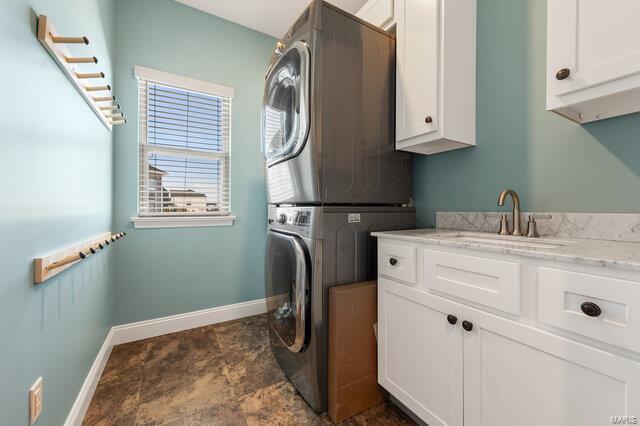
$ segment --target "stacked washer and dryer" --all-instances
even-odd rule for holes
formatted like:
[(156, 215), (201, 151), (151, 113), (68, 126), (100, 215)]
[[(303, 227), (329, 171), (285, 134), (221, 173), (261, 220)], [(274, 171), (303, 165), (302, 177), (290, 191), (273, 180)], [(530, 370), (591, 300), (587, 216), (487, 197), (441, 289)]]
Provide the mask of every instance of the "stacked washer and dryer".
[(268, 208), (268, 229), (266, 253), (266, 292), (268, 303), (268, 320), (272, 350), (288, 378), (315, 411), (322, 412), (327, 409), (327, 377), (328, 287), (373, 279), (376, 275), (376, 243), (369, 233), (376, 231), (415, 228), (415, 210), (410, 206), (410, 159), (407, 153), (396, 151), (394, 129), (395, 37), (323, 1), (313, 1), (278, 44), (269, 64), (265, 82), (262, 116), (262, 151), (266, 167)]

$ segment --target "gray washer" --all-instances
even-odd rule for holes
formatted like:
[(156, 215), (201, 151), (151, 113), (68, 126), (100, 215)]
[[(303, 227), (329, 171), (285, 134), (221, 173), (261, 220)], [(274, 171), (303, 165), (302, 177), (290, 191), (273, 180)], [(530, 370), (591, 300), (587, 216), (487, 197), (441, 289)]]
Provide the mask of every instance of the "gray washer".
[(375, 279), (377, 267), (377, 244), (370, 232), (390, 230), (409, 229), (415, 228), (415, 209), (406, 207), (280, 207), (270, 206), (266, 256), (266, 291), (270, 337), (273, 353), (289, 379), (312, 408), (319, 413), (327, 409), (327, 349), (328, 287)]

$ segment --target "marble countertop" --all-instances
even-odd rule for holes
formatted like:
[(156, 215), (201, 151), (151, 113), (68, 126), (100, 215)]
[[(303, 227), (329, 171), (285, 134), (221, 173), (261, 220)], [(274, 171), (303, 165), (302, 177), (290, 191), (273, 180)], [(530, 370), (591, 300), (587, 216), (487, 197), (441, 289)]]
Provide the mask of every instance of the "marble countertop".
[(491, 233), (441, 229), (417, 229), (412, 230), (381, 232), (371, 233), (376, 237), (382, 237), (454, 247), (463, 248), (550, 260), (595, 266), (616, 269), (640, 272), (640, 243), (572, 238), (566, 238), (544, 237), (536, 238), (501, 236)]

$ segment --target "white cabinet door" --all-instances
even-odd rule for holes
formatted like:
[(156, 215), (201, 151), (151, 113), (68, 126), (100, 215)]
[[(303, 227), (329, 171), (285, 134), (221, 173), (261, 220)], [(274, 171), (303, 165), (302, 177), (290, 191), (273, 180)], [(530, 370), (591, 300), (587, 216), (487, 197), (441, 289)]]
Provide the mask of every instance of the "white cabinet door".
[[(553, 93), (558, 96), (580, 90), (630, 75), (640, 73), (640, 27), (637, 22), (640, 15), (640, 0), (617, 0), (609, 5), (601, 0), (553, 0), (548, 2), (549, 32), (551, 39), (549, 45), (550, 70), (552, 77)], [(566, 68), (571, 73), (564, 79), (556, 79), (556, 72)]]
[(619, 0), (609, 3), (598, 0), (547, 0), (547, 108), (579, 123), (584, 123), (640, 111), (640, 27), (637, 22), (640, 15), (640, 0)]
[[(463, 425), (463, 408), (462, 333), (460, 325), (462, 306), (446, 300), (383, 278), (378, 279), (378, 382), (412, 411), (431, 426), (440, 425)], [(449, 323), (448, 315), (453, 315), (458, 319), (454, 325)]]
[(439, 112), (438, 103), (438, 55), (439, 35), (438, 16), (439, 0), (404, 0), (395, 2), (396, 34), (397, 42), (396, 123), (396, 141), (401, 141), (436, 131), (438, 127)]
[(640, 416), (640, 364), (629, 360), (546, 332), (526, 325), (464, 307), (464, 319), (474, 324), (472, 330), (464, 332), (464, 425), (503, 426), (511, 425), (528, 426), (604, 425), (611, 424), (611, 416)]
[(429, 155), (475, 145), (476, 93), (476, 0), (396, 0), (394, 4), (394, 16), (396, 24), (396, 149)]

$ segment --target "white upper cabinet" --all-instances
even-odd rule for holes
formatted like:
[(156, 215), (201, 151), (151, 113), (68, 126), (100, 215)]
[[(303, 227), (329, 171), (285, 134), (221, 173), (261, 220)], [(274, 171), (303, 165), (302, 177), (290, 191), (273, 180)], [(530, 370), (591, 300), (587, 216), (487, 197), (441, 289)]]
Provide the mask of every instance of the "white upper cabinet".
[(425, 154), (431, 154), (475, 145), (476, 85), (476, 0), (369, 0), (356, 15), (384, 29), (395, 28), (397, 46), (396, 91), (396, 149)]
[(400, 0), (397, 6), (397, 59), (396, 138), (397, 142), (410, 141), (415, 138), (424, 138), (437, 132), (439, 121), (438, 90), (438, 39), (438, 11), (438, 0), (419, 1), (407, 0)]
[[(394, 17), (394, 0), (368, 0), (355, 15), (370, 23), (386, 30), (390, 29), (395, 24)], [(403, 0), (395, 0), (399, 2)]]
[(395, 13), (397, 45), (396, 102), (396, 149), (425, 154), (432, 154), (475, 145), (476, 83), (476, 0), (396, 0)]
[(640, 0), (617, 0), (614, 7), (606, 7), (601, 0), (547, 0), (547, 108), (579, 123), (583, 123), (640, 111), (640, 26), (637, 21), (640, 14)]

